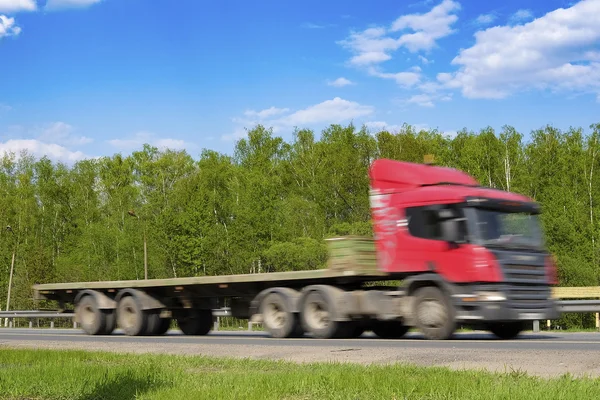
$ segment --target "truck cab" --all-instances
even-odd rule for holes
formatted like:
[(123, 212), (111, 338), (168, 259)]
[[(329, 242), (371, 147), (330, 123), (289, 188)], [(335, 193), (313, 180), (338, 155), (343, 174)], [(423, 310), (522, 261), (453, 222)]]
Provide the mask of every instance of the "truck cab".
[(411, 291), (422, 282), (436, 282), (452, 304), (456, 323), (487, 329), (503, 338), (512, 338), (525, 329), (527, 321), (558, 318), (559, 314), (551, 295), (551, 285), (557, 284), (556, 267), (551, 256), (546, 249), (539, 217), (541, 210), (539, 205), (525, 196), (500, 190), (482, 187), (470, 176), (460, 171), (448, 168), (381, 159), (374, 162), (370, 171), (371, 183), (371, 201), (379, 269), (406, 280), (407, 290)]

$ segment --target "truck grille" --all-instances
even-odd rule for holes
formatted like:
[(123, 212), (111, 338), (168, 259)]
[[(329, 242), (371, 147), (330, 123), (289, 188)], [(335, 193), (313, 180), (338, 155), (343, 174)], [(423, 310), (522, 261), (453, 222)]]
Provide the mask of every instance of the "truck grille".
[(551, 294), (549, 287), (545, 286), (515, 285), (510, 285), (507, 290), (507, 297), (512, 306), (517, 309), (540, 309), (548, 306), (548, 300)]
[(508, 264), (504, 266), (503, 271), (505, 275), (505, 281), (510, 284), (546, 284), (546, 273), (544, 265), (539, 266), (533, 265), (514, 265)]
[(550, 288), (547, 285), (545, 265), (533, 265), (503, 264), (503, 270), (507, 287), (507, 293), (508, 299), (513, 307), (517, 309), (540, 309), (548, 306), (548, 300), (551, 296)]

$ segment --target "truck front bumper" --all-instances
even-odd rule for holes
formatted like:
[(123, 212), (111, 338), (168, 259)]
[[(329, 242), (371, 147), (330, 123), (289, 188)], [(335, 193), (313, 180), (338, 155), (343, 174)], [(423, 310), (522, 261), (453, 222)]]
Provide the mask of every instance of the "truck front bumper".
[(521, 304), (513, 300), (507, 295), (507, 291), (499, 290), (479, 290), (475, 289), (466, 293), (458, 293), (453, 296), (455, 306), (457, 313), (457, 322), (462, 323), (493, 322), (522, 321), (551, 320), (560, 318), (560, 313), (556, 302), (549, 294), (547, 298), (538, 300), (535, 304), (531, 304), (525, 307)]

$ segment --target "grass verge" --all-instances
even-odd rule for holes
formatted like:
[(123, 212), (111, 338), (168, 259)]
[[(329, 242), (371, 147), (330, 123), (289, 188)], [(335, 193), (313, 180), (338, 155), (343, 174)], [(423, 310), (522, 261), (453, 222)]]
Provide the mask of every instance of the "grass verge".
[(454, 371), (444, 368), (425, 368), (396, 365), (390, 366), (365, 366), (350, 364), (300, 364), (272, 361), (237, 360), (150, 354), (123, 354), (77, 351), (1, 349), (0, 354), (0, 399), (53, 399), (102, 400), (157, 399), (283, 399), (294, 400), (317, 399), (514, 399), (567, 399), (600, 398), (600, 379), (575, 379), (570, 376), (549, 380), (527, 376), (518, 372), (499, 374), (471, 371)]

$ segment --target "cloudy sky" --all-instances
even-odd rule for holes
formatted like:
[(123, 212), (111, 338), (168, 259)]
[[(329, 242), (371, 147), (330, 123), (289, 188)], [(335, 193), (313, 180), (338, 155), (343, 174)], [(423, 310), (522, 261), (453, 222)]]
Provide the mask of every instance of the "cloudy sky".
[(564, 130), (572, 126), (586, 128), (600, 120), (600, 0), (515, 0), (493, 1), (469, 0), (306, 0), (299, 2), (275, 0), (246, 1), (156, 0), (0, 0), (0, 152), (26, 148), (36, 155), (71, 162), (88, 157), (132, 152), (146, 142), (161, 147), (184, 148), (196, 157), (204, 147), (231, 154), (235, 141), (258, 122), (271, 127), (288, 141), (295, 127), (321, 129), (332, 123), (366, 125), (375, 130), (382, 128), (393, 130), (403, 123), (438, 129), (451, 134), (464, 127), (474, 130), (512, 125), (525, 134), (550, 123)]

